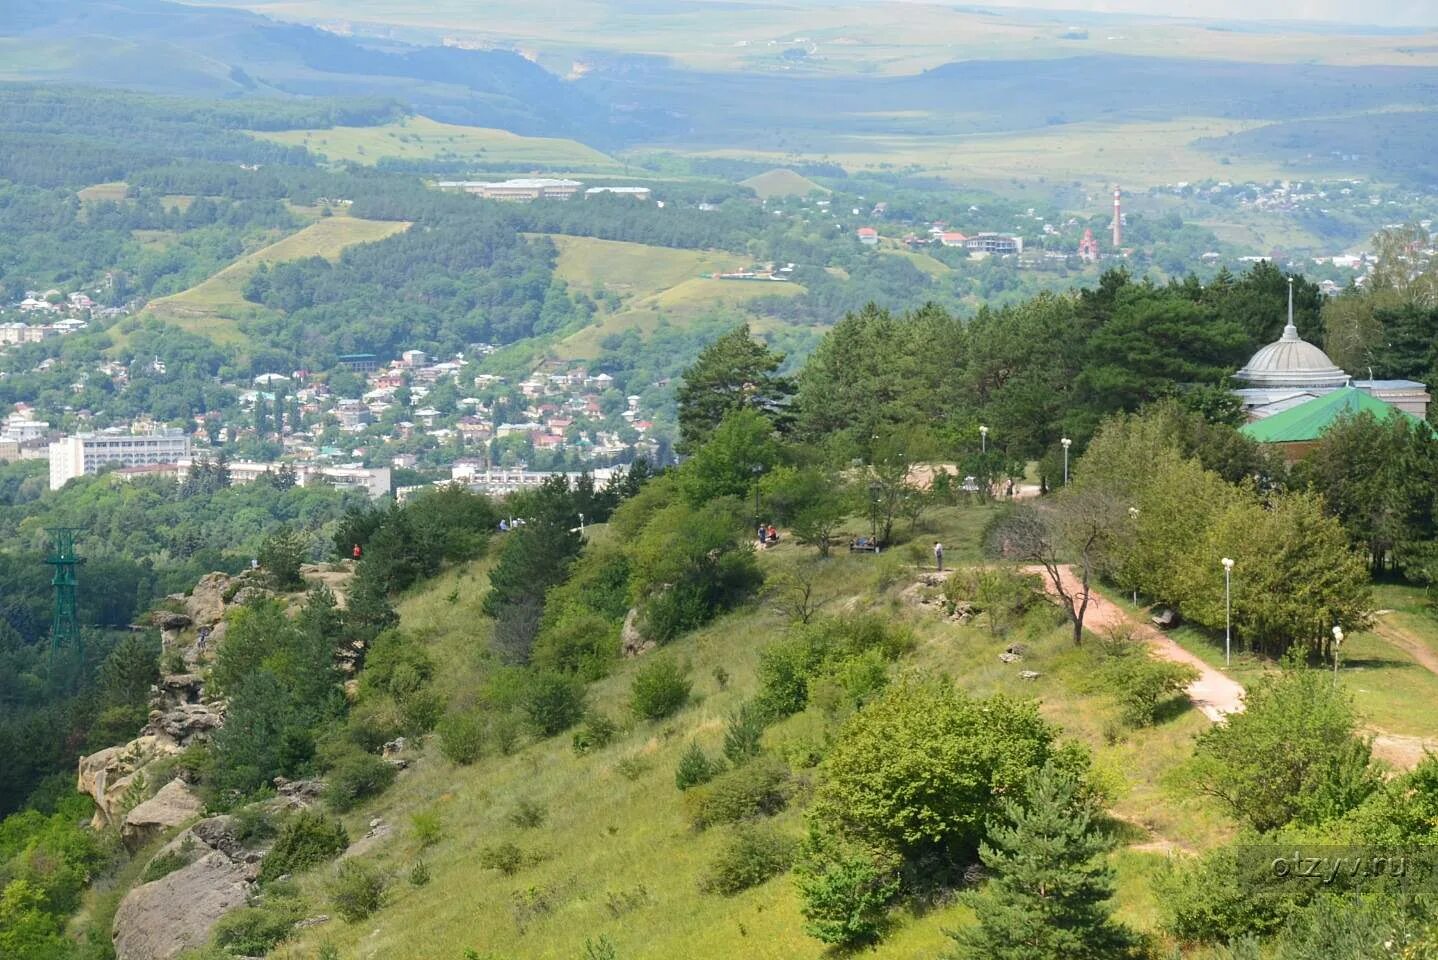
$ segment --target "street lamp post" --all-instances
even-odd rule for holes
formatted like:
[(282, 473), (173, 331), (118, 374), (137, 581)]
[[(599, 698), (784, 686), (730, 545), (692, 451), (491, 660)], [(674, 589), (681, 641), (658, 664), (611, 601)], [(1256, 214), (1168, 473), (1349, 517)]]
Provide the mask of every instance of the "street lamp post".
[(1231, 666), (1231, 571), (1234, 565), (1234, 559), (1225, 557), (1220, 560), (1225, 572), (1225, 601), (1226, 617), (1225, 640), (1225, 666)]
[(754, 523), (757, 525), (760, 521), (760, 512), (761, 508), (759, 479), (763, 471), (763, 466), (759, 464), (755, 464), (751, 466), (751, 471), (754, 477)]
[(1072, 442), (1070, 438), (1064, 437), (1060, 440), (1063, 448), (1064, 456), (1064, 485), (1067, 486), (1069, 482), (1069, 450)]
[(981, 435), (981, 453), (986, 454), (986, 440), (989, 429), (986, 425), (982, 425), (978, 428)]
[[(1132, 522), (1136, 525), (1139, 515), (1139, 509), (1134, 506), (1130, 506), (1128, 512)], [(1136, 607), (1138, 603), (1136, 581), (1133, 587), (1133, 602)]]
[(1340, 625), (1334, 625), (1332, 629), (1332, 634), (1334, 638), (1334, 650), (1333, 654), (1334, 664), (1335, 683), (1336, 683), (1339, 669), (1340, 649), (1342, 643), (1344, 639), (1344, 633)]

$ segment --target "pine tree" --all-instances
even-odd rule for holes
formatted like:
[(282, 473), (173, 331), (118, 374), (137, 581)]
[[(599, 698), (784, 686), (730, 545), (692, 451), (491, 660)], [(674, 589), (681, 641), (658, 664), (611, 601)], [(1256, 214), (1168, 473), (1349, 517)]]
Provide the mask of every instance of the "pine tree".
[(703, 350), (693, 364), (684, 372), (683, 381), (677, 392), (678, 416), (681, 435), (680, 450), (690, 453), (699, 448), (727, 414), (743, 409), (758, 409), (776, 422), (783, 421), (785, 405), (794, 388), (791, 380), (775, 374), (785, 358), (750, 336), (749, 326), (745, 323), (719, 338)]
[(981, 845), (981, 858), (993, 877), (970, 901), (979, 922), (952, 935), (959, 944), (950, 960), (1116, 960), (1133, 955), (1134, 939), (1128, 930), (1112, 920), (1107, 903), (1114, 893), (1113, 871), (1102, 859), (1113, 843), (1095, 827), (1088, 804), (1079, 795), (1075, 777), (1049, 764), (1030, 777), (1025, 802), (1006, 801), (1001, 819), (990, 827), (988, 841)]

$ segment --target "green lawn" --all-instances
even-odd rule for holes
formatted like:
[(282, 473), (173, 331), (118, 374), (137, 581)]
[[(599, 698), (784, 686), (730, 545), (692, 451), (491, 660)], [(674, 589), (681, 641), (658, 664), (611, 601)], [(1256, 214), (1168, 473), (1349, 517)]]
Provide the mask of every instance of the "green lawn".
[[(399, 831), (375, 856), (397, 878), (392, 905), (361, 924), (328, 923), (308, 930), (273, 955), (291, 960), (311, 960), (321, 943), (333, 943), (342, 956), (413, 960), (460, 956), (469, 948), (482, 957), (569, 960), (582, 956), (586, 938), (608, 937), (625, 960), (768, 958), (829, 958), (834, 955), (804, 933), (794, 884), (783, 877), (731, 898), (699, 892), (699, 879), (721, 840), (722, 830), (697, 833), (687, 826), (672, 775), (680, 754), (693, 739), (717, 753), (726, 716), (755, 691), (758, 654), (785, 626), (768, 603), (756, 603), (674, 643), (672, 651), (690, 666), (695, 702), (670, 720), (656, 723), (627, 721), (619, 741), (591, 756), (575, 757), (565, 736), (458, 768), (445, 761), (433, 744), (381, 799), (346, 819), (354, 836), (363, 833), (370, 818), (383, 817)], [(959, 626), (902, 599), (934, 537), (945, 541), (951, 563), (977, 562), (979, 535), (993, 508), (977, 506), (936, 510), (911, 540), (877, 556), (837, 552), (829, 561), (816, 562), (813, 550), (787, 541), (759, 555), (767, 572), (811, 568), (828, 612), (869, 608), (915, 629), (920, 645), (905, 665), (945, 671), (967, 690), (1038, 698), (1045, 716), (1096, 749), (1096, 766), (1114, 796), (1114, 814), (1134, 824), (1132, 849), (1118, 856), (1121, 915), (1149, 927), (1158, 913), (1149, 878), (1170, 849), (1207, 846), (1231, 830), (1205, 803), (1178, 795), (1165, 783), (1205, 721), (1190, 709), (1154, 729), (1129, 732), (1106, 742), (1115, 707), (1090, 681), (1092, 659), (1072, 645), (1054, 611), (1041, 605), (1007, 637), (993, 636), (984, 620)], [(439, 688), (452, 699), (472, 696), (497, 667), (487, 651), (491, 624), (478, 611), (487, 583), (487, 561), (455, 568), (401, 600), (402, 625), (424, 639), (439, 664)], [(943, 930), (968, 922), (966, 907), (954, 903), (918, 914), (900, 911), (892, 934), (866, 956), (897, 959), (936, 957), (948, 942)], [(796, 756), (828, 729), (821, 711), (814, 708), (767, 730), (765, 746), (780, 755)], [(422, 855), (434, 879), (418, 890), (402, 880), (420, 852), (408, 830), (409, 815), (425, 808), (439, 811), (446, 838)], [(592, 705), (622, 721), (634, 662), (626, 662), (589, 690)], [(532, 863), (510, 878), (476, 865), (479, 848), (508, 840), (529, 853)], [(529, 831), (512, 826), (506, 816), (522, 798), (546, 807), (546, 823)], [(1030, 646), (1023, 664), (1003, 664), (996, 654), (1016, 639)], [(793, 807), (774, 821), (795, 837), (802, 829), (802, 811)], [(322, 899), (323, 869), (300, 880), (318, 904)], [(1034, 682), (1018, 678), (1020, 667), (1041, 672)], [(798, 769), (802, 795), (815, 773)], [(592, 527), (591, 537), (608, 536), (607, 528)]]
[(497, 164), (525, 163), (570, 168), (575, 171), (620, 172), (623, 166), (607, 155), (573, 140), (521, 136), (504, 130), (441, 123), (418, 115), (394, 123), (369, 127), (349, 127), (275, 132), (263, 131), (251, 132), (252, 136), (292, 146), (301, 146), (331, 161), (373, 164), (385, 157), (404, 159), (452, 159)]

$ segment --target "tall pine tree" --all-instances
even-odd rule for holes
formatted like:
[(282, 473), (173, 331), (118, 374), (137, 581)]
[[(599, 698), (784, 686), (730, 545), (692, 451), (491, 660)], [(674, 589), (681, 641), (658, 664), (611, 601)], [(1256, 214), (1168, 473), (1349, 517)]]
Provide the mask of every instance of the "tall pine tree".
[(742, 409), (756, 409), (766, 414), (782, 428), (787, 420), (786, 404), (794, 389), (791, 380), (775, 375), (784, 358), (750, 336), (749, 325), (745, 324), (722, 336), (704, 349), (683, 375), (683, 383), (677, 390), (678, 419), (681, 433), (680, 452), (692, 453), (707, 440), (708, 436), (729, 413)]
[(1114, 844), (1093, 824), (1091, 807), (1080, 795), (1075, 777), (1049, 764), (1030, 777), (1025, 802), (1011, 800), (1005, 803), (1002, 819), (990, 826), (989, 840), (981, 845), (980, 857), (993, 876), (971, 900), (978, 924), (951, 935), (959, 943), (950, 960), (1119, 960), (1135, 955), (1134, 935), (1111, 918), (1108, 902), (1114, 893), (1113, 872), (1103, 859)]

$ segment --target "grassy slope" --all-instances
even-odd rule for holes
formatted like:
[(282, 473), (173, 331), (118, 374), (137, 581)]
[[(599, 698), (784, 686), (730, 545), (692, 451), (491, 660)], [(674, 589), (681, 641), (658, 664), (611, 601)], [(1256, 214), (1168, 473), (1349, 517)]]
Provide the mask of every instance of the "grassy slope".
[(796, 172), (786, 169), (776, 169), (742, 180), (740, 185), (752, 188), (761, 199), (790, 196), (807, 196), (814, 192), (827, 193), (831, 192)]
[(347, 246), (380, 240), (408, 227), (406, 223), (371, 221), (341, 215), (319, 220), (299, 231), (243, 257), (203, 282), (184, 292), (150, 302), (145, 311), (191, 332), (209, 337), (218, 342), (236, 342), (243, 338), (233, 322), (239, 316), (257, 308), (243, 298), (243, 288), (246, 281), (260, 265), (318, 256), (334, 261)]
[(556, 274), (577, 291), (590, 292), (598, 288), (618, 294), (622, 303), (615, 312), (598, 314), (596, 322), (555, 344), (553, 351), (559, 358), (593, 358), (599, 354), (601, 341), (607, 336), (633, 328), (648, 334), (663, 316), (673, 322), (742, 304), (757, 297), (774, 294), (791, 296), (803, 292), (797, 284), (751, 283), (715, 280), (705, 275), (738, 269), (749, 263), (744, 257), (726, 252), (682, 250), (631, 243), (578, 237), (552, 236), (559, 251)]
[[(343, 956), (412, 960), (459, 956), (470, 948), (483, 957), (569, 960), (582, 954), (585, 937), (609, 936), (625, 960), (826, 957), (821, 945), (804, 934), (793, 883), (782, 877), (731, 899), (698, 892), (699, 878), (721, 839), (719, 830), (696, 834), (686, 825), (672, 775), (679, 755), (692, 738), (717, 752), (725, 716), (755, 691), (758, 652), (784, 628), (778, 613), (757, 604), (675, 643), (673, 652), (691, 663), (697, 701), (668, 722), (632, 724), (613, 745), (589, 757), (574, 757), (567, 737), (528, 745), (510, 757), (491, 757), (465, 769), (446, 763), (433, 744), (386, 795), (348, 820), (356, 836), (372, 816), (385, 817), (399, 831), (376, 856), (397, 878), (392, 906), (358, 926), (334, 922), (305, 932), (275, 956), (307, 960), (328, 940)], [(1044, 714), (1095, 748), (1098, 766), (1117, 787), (1116, 815), (1136, 824), (1134, 847), (1119, 855), (1122, 915), (1138, 925), (1150, 925), (1157, 912), (1148, 880), (1168, 849), (1204, 847), (1228, 835), (1230, 829), (1211, 806), (1172, 794), (1163, 782), (1205, 721), (1189, 709), (1164, 725), (1108, 747), (1102, 732), (1115, 711), (1106, 697), (1083, 692), (1087, 656), (1071, 647), (1054, 617), (1042, 614), (1007, 640), (991, 636), (985, 623), (954, 626), (899, 601), (896, 587), (877, 588), (876, 577), (886, 565), (911, 570), (906, 549), (892, 559), (843, 554), (822, 565), (819, 585), (835, 609), (855, 603), (913, 623), (922, 642), (908, 663), (945, 671), (977, 694), (1001, 691), (1040, 699)], [(479, 613), (487, 565), (481, 563), (447, 572), (400, 603), (403, 624), (427, 639), (447, 695), (470, 697), (494, 668), (486, 653), (491, 625)], [(942, 930), (965, 922), (964, 907), (947, 905), (919, 917), (903, 915), (893, 934), (870, 955), (877, 958), (933, 957), (947, 942)], [(420, 852), (407, 827), (410, 814), (427, 808), (440, 811), (447, 837), (422, 856), (434, 875), (430, 885), (415, 890), (402, 879)], [(933, 527), (956, 561), (971, 561), (986, 509), (941, 510)], [(543, 859), (510, 878), (477, 866), (479, 849), (510, 840)], [(591, 689), (591, 702), (614, 718), (626, 717), (624, 703), (635, 664), (629, 661)], [(775, 751), (819, 736), (823, 718), (806, 712), (768, 731), (765, 746)], [(1039, 680), (1024, 682), (995, 656), (1013, 638), (1030, 644), (1024, 667), (1041, 672)], [(548, 819), (542, 827), (521, 831), (505, 818), (522, 797), (548, 806)], [(812, 561), (812, 551), (787, 543), (760, 556), (769, 573)], [(801, 812), (790, 809), (776, 822), (796, 836), (802, 828)], [(531, 916), (519, 905), (537, 896), (550, 903), (547, 911)], [(322, 897), (322, 873), (303, 879), (307, 889)], [(729, 680), (722, 689), (714, 672), (722, 666)]]
[(384, 156), (405, 159), (458, 159), (494, 163), (529, 163), (571, 167), (577, 170), (618, 171), (621, 165), (606, 155), (574, 140), (520, 136), (504, 130), (447, 124), (416, 116), (395, 123), (371, 127), (337, 127), (326, 129), (253, 133), (256, 137), (290, 145), (302, 146), (335, 162), (343, 161), (372, 164)]

